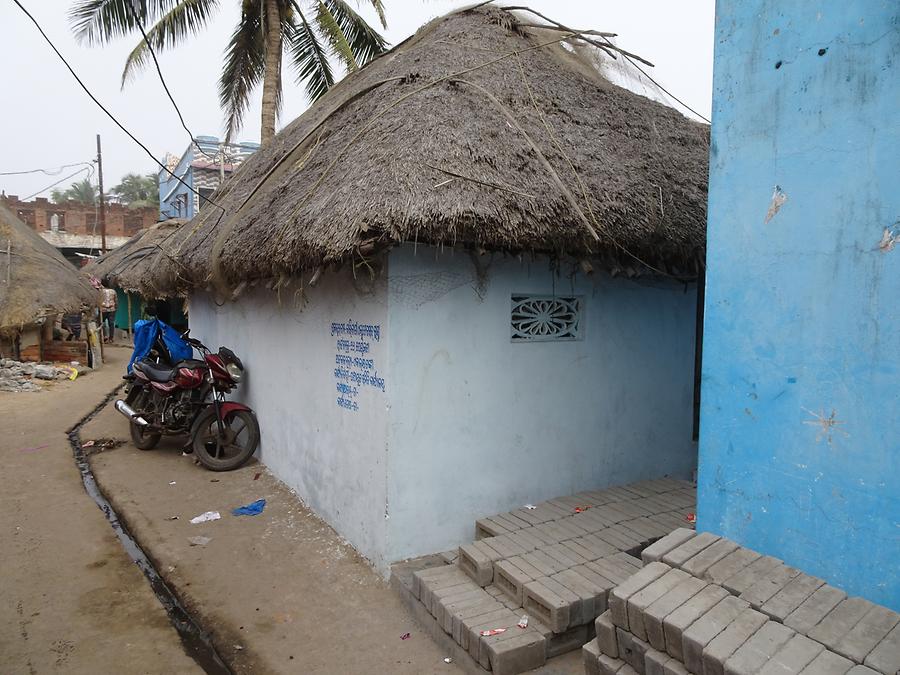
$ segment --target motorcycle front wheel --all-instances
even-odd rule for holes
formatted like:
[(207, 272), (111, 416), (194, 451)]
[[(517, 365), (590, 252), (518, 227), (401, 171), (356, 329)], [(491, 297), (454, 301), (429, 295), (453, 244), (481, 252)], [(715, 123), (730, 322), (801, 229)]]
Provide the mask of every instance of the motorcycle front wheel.
[(251, 411), (241, 410), (232, 411), (225, 416), (222, 423), (224, 433), (220, 439), (214, 406), (210, 405), (195, 422), (192, 431), (192, 444), (195, 457), (207, 468), (214, 471), (224, 471), (236, 469), (241, 466), (251, 457), (258, 447), (260, 435), (259, 425), (255, 415)]
[[(160, 441), (161, 434), (148, 432), (144, 426), (130, 422), (130, 433), (133, 444), (139, 449), (145, 451), (154, 449)], [(148, 394), (141, 388), (133, 388), (127, 396), (126, 401), (131, 407), (142, 410), (145, 406), (145, 401)]]

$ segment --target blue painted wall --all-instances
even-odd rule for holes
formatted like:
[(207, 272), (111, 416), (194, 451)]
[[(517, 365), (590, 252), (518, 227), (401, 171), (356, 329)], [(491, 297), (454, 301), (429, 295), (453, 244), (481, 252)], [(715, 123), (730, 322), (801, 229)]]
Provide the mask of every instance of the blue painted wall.
[[(900, 610), (900, 243), (890, 243), (900, 232), (900, 9), (896, 0), (843, 0), (795, 2), (776, 0), (719, 0), (717, 6), (699, 477), (699, 528), (728, 536), (748, 546), (780, 558), (851, 592)], [(775, 185), (786, 200), (773, 212)]]
[[(557, 272), (546, 257), (523, 261), (497, 254), (477, 257), (480, 275), (466, 251), (435, 252), (433, 248), (406, 245), (390, 252), (388, 282), (390, 431), (387, 458), (388, 561), (452, 548), (473, 539), (475, 519), (562, 495), (666, 475), (691, 479), (698, 454), (692, 438), (696, 287), (662, 281), (613, 279), (599, 271), (589, 277), (568, 267)], [(556, 342), (511, 342), (511, 295), (575, 295), (583, 297), (583, 335), (581, 340)]]

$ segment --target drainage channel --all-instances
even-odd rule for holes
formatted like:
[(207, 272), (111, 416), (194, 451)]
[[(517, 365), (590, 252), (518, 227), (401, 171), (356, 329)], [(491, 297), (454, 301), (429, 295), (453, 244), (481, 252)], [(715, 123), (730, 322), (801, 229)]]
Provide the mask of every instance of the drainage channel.
[(147, 578), (154, 593), (164, 608), (171, 622), (178, 633), (187, 654), (209, 675), (233, 675), (233, 672), (218, 654), (209, 636), (188, 612), (175, 593), (165, 582), (150, 559), (129, 532), (103, 493), (96, 481), (81, 444), (80, 431), (84, 425), (92, 419), (117, 395), (120, 388), (116, 388), (92, 411), (67, 432), (76, 463), (80, 471), (85, 490), (103, 512), (126, 552)]

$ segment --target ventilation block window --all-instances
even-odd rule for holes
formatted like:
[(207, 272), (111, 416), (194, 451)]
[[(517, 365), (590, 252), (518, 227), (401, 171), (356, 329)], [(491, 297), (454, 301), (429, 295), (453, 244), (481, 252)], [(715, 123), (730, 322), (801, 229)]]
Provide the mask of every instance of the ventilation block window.
[(559, 296), (513, 295), (511, 299), (511, 342), (542, 341), (567, 341), (580, 340), (582, 336), (582, 318), (584, 301), (582, 296)]

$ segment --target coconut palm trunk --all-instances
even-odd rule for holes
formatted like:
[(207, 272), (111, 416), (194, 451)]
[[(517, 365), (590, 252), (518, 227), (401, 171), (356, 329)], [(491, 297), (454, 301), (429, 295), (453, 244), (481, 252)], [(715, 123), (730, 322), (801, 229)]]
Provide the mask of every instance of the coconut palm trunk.
[(269, 144), (274, 136), (279, 104), (279, 92), (281, 85), (281, 60), (283, 49), (283, 39), (280, 12), (277, 0), (265, 0), (265, 68), (263, 82), (261, 113), (261, 144), (263, 148)]

